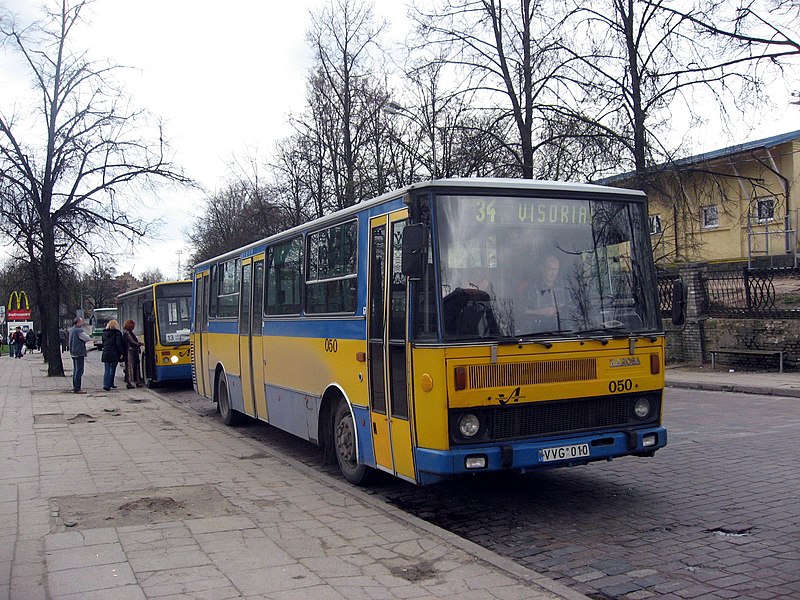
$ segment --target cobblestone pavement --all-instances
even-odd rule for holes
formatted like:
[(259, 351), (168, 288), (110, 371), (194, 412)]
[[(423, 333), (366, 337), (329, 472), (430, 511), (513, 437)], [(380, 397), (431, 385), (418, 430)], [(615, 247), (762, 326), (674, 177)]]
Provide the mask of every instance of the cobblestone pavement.
[[(596, 599), (800, 598), (800, 402), (797, 398), (679, 389), (666, 390), (666, 423), (670, 438), (668, 446), (651, 459), (628, 458), (576, 468), (517, 475), (469, 478), (422, 489), (383, 477), (370, 492), (402, 508)], [(244, 427), (243, 432), (323, 470), (316, 448), (259, 423)], [(213, 404), (184, 389), (161, 392), (214, 419)]]

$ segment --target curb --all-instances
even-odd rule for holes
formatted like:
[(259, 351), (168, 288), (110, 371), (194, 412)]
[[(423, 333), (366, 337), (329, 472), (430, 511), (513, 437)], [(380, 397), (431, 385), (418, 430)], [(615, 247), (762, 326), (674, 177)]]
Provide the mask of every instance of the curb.
[(753, 385), (728, 384), (701, 382), (675, 381), (666, 381), (666, 387), (686, 389), (694, 389), (706, 391), (728, 392), (759, 395), (786, 397), (800, 398), (800, 389), (795, 389), (791, 388), (787, 389)]

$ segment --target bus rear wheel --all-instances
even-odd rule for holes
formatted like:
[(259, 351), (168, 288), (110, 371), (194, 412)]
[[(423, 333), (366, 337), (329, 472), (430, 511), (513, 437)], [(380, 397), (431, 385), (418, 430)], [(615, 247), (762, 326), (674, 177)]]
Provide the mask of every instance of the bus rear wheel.
[(333, 433), (332, 437), (336, 456), (339, 467), (345, 479), (355, 485), (365, 485), (369, 480), (372, 473), (370, 467), (358, 463), (356, 444), (357, 440), (354, 419), (345, 400), (340, 399), (337, 406), (333, 422)]
[(225, 425), (232, 426), (239, 425), (242, 421), (242, 415), (231, 407), (230, 399), (228, 389), (226, 378), (224, 374), (220, 374), (217, 383), (217, 396), (218, 410)]

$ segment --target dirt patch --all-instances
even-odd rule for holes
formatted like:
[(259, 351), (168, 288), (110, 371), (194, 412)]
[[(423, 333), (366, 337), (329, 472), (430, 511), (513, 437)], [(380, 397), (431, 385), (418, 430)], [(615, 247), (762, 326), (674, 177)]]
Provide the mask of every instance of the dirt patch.
[(400, 567), (400, 566), (391, 567), (390, 571), (395, 576), (411, 582), (416, 582), (434, 578), (439, 574), (437, 570), (429, 561), (423, 561), (418, 564)]
[(65, 496), (51, 499), (51, 533), (74, 529), (78, 530), (107, 527), (139, 525), (208, 517), (225, 516), (239, 514), (238, 510), (211, 485), (140, 489), (138, 490), (82, 496)]
[(58, 413), (40, 414), (34, 415), (34, 425), (58, 425), (71, 424), (92, 423), (103, 420), (117, 419), (122, 416), (122, 412), (116, 409), (103, 409), (94, 414), (80, 413), (68, 416), (63, 413)]

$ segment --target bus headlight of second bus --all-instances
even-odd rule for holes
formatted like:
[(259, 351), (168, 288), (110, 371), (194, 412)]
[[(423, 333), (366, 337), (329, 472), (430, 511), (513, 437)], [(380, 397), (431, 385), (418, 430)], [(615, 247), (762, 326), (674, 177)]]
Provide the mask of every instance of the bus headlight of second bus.
[(466, 439), (470, 439), (476, 436), (480, 430), (480, 420), (475, 414), (469, 413), (463, 413), (458, 420), (458, 430), (461, 436)]
[(645, 397), (640, 397), (635, 400), (634, 404), (633, 409), (635, 416), (639, 419), (646, 419), (650, 415), (651, 409), (651, 404), (649, 399)]

